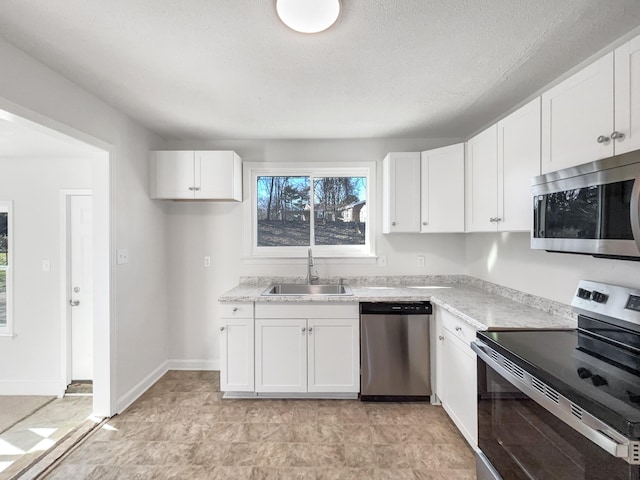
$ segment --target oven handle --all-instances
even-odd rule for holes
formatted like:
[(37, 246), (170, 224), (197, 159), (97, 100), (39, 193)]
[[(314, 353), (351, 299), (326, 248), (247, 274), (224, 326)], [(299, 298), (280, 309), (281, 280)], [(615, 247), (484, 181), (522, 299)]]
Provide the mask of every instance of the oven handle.
[[(479, 340), (471, 342), (471, 347), (478, 357), (523, 393), (571, 427), (599, 446), (614, 457), (621, 458), (632, 464), (640, 464), (640, 459), (638, 453), (638, 442), (630, 440), (586, 412), (583, 412), (582, 419), (577, 418), (572, 412), (571, 401), (554, 391), (552, 397), (558, 397), (557, 403), (532, 386), (531, 378), (535, 378), (527, 372), (514, 364), (511, 370), (506, 368), (496, 359), (501, 357), (508, 361), (501, 355)], [(537, 384), (548, 388), (545, 383), (535, 379)], [(511, 372), (510, 370), (516, 371), (517, 375)]]
[(630, 207), (631, 209), (630, 213), (630, 217), (632, 232), (637, 247), (640, 252), (640, 176), (635, 178), (633, 187), (632, 191)]

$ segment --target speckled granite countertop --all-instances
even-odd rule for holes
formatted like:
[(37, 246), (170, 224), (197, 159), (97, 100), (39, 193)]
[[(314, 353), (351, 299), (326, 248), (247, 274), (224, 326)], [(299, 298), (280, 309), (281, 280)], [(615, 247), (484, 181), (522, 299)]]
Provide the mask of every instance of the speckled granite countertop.
[[(242, 277), (239, 285), (219, 297), (219, 302), (334, 303), (348, 303), (386, 301), (417, 301), (428, 300), (460, 317), (478, 329), (488, 330), (539, 328), (576, 328), (576, 321), (569, 306), (463, 275), (454, 276), (362, 277), (345, 278), (343, 282), (352, 288), (353, 296), (261, 296), (262, 292), (273, 283), (304, 283), (304, 279), (288, 277)], [(321, 279), (321, 283), (338, 283), (340, 279)]]

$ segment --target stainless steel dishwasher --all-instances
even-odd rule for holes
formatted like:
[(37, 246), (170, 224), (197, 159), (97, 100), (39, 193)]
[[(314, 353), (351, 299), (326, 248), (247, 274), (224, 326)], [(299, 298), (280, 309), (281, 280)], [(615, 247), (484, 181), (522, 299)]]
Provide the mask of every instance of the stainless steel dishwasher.
[(431, 393), (429, 321), (429, 316), (432, 312), (432, 305), (427, 301), (421, 302), (374, 302), (360, 303), (361, 375), (361, 401), (429, 401)]

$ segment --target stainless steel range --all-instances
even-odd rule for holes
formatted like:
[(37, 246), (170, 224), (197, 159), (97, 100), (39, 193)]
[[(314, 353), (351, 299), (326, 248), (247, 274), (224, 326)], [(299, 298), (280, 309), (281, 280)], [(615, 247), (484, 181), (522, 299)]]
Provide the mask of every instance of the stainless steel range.
[(530, 480), (553, 479), (640, 480), (640, 290), (581, 280), (571, 306), (578, 315), (578, 330), (547, 330), (480, 332), (472, 347), (478, 355), (478, 479)]

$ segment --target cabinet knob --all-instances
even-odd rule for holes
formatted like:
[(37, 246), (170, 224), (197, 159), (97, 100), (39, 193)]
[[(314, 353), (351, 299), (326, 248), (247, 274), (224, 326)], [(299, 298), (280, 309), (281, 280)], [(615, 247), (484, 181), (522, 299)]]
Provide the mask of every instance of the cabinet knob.
[(503, 220), (499, 217), (495, 217), (494, 221), (497, 222), (499, 222)]
[(438, 339), (441, 341), (444, 340), (444, 336), (440, 335), (439, 337), (438, 335)]
[(238, 310), (238, 307), (233, 307), (232, 311), (235, 312)]
[(313, 329), (311, 328), (313, 327), (309, 327), (308, 329), (308, 333), (311, 334)]
[(303, 334), (306, 330), (305, 326), (304, 328), (303, 326), (301, 330), (302, 332)]
[(457, 327), (456, 325), (455, 330), (459, 332), (462, 331), (462, 327), (458, 326)]
[(428, 225), (428, 222), (424, 221), (425, 222), (422, 222), (423, 227), (424, 226)]
[(194, 191), (195, 189), (195, 187), (189, 187), (190, 192), (191, 191)]
[(621, 140), (625, 137), (624, 133), (619, 132), (617, 131), (613, 131), (611, 135), (611, 139), (617, 140), (615, 139)]
[(220, 331), (224, 331), (225, 327), (223, 326), (222, 325), (219, 329)]
[(198, 187), (194, 187), (195, 192), (196, 191), (198, 191), (202, 188)]
[(396, 225), (396, 222), (392, 222), (391, 225), (394, 226)]
[(609, 141), (610, 139), (609, 137), (602, 135), (601, 135), (597, 138), (597, 142), (600, 143), (605, 143)]
[(496, 218), (494, 217), (492, 217), (488, 220), (491, 222), (495, 222), (496, 220)]

